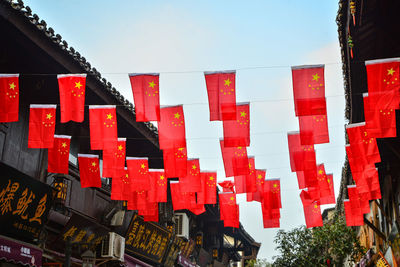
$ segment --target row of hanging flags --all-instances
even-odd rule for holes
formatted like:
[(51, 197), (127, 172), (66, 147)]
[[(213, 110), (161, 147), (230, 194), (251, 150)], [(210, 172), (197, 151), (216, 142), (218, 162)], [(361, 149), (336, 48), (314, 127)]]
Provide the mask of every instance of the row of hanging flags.
[[(137, 122), (158, 121), (159, 145), (163, 152), (164, 170), (156, 170), (148, 168), (148, 158), (126, 157), (126, 138), (118, 138), (117, 126), (116, 105), (89, 105), (90, 150), (102, 150), (102, 177), (112, 178), (111, 199), (127, 201), (127, 208), (138, 212), (147, 221), (158, 221), (158, 203), (167, 201), (167, 187), (169, 182), (174, 210), (187, 209), (197, 215), (205, 212), (205, 204), (216, 204), (219, 200), (220, 216), (226, 227), (239, 227), (239, 207), (236, 200), (236, 194), (246, 194), (247, 201), (255, 201), (260, 203), (264, 228), (280, 227), (281, 196), (279, 179), (266, 179), (266, 170), (255, 169), (255, 158), (247, 155), (247, 148), (250, 144), (250, 103), (236, 103), (236, 71), (226, 71), (222, 72), (204, 72), (209, 102), (210, 121), (223, 121), (223, 138), (219, 140), (226, 177), (233, 177), (233, 181), (227, 180), (219, 183), (223, 190), (217, 194), (217, 172), (201, 170), (199, 160), (187, 158), (184, 110), (182, 105), (172, 106), (159, 106), (159, 73), (143, 74), (129, 74), (135, 104), (136, 118)], [(56, 113), (56, 105), (42, 105), (30, 104), (28, 148), (48, 148), (48, 172), (68, 174), (68, 166), (71, 136), (55, 135)], [(57, 76), (58, 80), (60, 100), (60, 122), (65, 123), (70, 121), (83, 122), (84, 118), (86, 74), (66, 74)], [(18, 121), (19, 101), (19, 75), (2, 74), (0, 78), (0, 122), (9, 122)], [(82, 187), (101, 187), (100, 166), (99, 154), (78, 154), (78, 163)]]

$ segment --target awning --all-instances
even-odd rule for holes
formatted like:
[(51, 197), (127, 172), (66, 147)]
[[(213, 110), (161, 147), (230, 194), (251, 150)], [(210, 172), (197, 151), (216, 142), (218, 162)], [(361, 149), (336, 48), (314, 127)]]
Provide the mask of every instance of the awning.
[(124, 254), (124, 263), (120, 265), (122, 266), (131, 267), (152, 267), (152, 265), (147, 264), (140, 260), (133, 257), (127, 254)]
[(183, 255), (179, 255), (178, 258), (178, 264), (179, 264), (184, 267), (196, 267), (197, 265), (193, 263), (185, 257)]
[(6, 261), (24, 265), (29, 266), (38, 266), (36, 267), (42, 266), (42, 250), (37, 247), (33, 245), (18, 241), (0, 235), (0, 259)]

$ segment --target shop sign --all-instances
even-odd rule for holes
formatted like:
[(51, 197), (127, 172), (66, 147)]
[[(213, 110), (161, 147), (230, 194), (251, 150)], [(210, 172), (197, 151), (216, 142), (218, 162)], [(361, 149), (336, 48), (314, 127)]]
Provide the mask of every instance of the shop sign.
[(0, 233), (8, 236), (17, 238), (29, 242), (37, 240), (42, 229), (47, 220), (48, 213), (51, 208), (53, 197), (53, 190), (50, 186), (28, 176), (4, 164), (0, 164)]
[(182, 239), (174, 235), (173, 238), (173, 239), (170, 245), (169, 250), (164, 263), (164, 266), (168, 267), (172, 267), (175, 266), (175, 261), (180, 251), (181, 243), (182, 243)]
[(179, 264), (184, 267), (194, 267), (198, 266), (187, 259), (187, 258), (180, 254), (178, 257), (178, 264)]
[(11, 239), (4, 237), (0, 236), (0, 259), (4, 259), (8, 261), (14, 262), (18, 264), (32, 266), (42, 266), (42, 250), (34, 246), (15, 241)]
[(400, 264), (400, 236), (398, 228), (396, 223), (393, 223), (391, 231), (388, 237), (389, 242), (389, 246), (391, 247), (393, 253), (394, 259), (395, 259), (397, 264)]
[(378, 254), (378, 258), (376, 262), (376, 266), (379, 267), (391, 267), (388, 262), (385, 258), (383, 254), (380, 252), (378, 252), (379, 256)]
[(165, 253), (169, 245), (171, 236), (171, 232), (157, 224), (152, 222), (144, 222), (142, 217), (136, 214), (133, 217), (126, 235), (125, 240), (125, 249), (126, 253), (139, 256), (157, 263), (161, 263), (163, 259)]

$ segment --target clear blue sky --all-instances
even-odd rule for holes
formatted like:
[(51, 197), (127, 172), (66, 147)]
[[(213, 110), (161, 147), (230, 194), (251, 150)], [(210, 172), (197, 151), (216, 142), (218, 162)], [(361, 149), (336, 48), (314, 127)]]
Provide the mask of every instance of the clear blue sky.
[[(308, 64), (326, 64), (326, 90), (331, 143), (316, 146), (318, 163), (325, 163), (326, 170), (334, 174), (336, 195), (339, 188), (341, 169), (344, 159), (344, 100), (339, 47), (335, 20), (338, 7), (337, 1), (296, 1), (292, 0), (264, 1), (126, 1), (29, 0), (24, 2), (83, 56), (133, 103), (132, 95), (127, 74), (131, 72), (160, 72), (160, 96), (162, 105), (184, 104), (186, 121), (189, 157), (199, 157), (202, 170), (218, 170), (218, 180), (224, 179), (224, 173), (218, 140), (222, 135), (221, 122), (209, 122), (206, 88), (202, 71), (211, 70), (237, 69), (237, 102), (251, 102), (251, 146), (247, 151), (256, 158), (256, 168), (267, 169), (267, 177), (281, 177), (282, 196), (281, 227), (287, 230), (305, 223), (296, 178), (290, 171), (286, 132), (298, 129), (298, 122), (294, 115), (292, 95), (290, 66)], [(270, 259), (275, 254), (273, 240), (276, 229), (262, 229), (261, 209), (257, 203), (246, 203), (239, 198), (242, 223), (251, 235), (263, 244), (258, 257)], [(257, 66), (267, 67), (258, 69), (242, 69)], [(178, 73), (182, 71), (194, 71), (190, 73)]]

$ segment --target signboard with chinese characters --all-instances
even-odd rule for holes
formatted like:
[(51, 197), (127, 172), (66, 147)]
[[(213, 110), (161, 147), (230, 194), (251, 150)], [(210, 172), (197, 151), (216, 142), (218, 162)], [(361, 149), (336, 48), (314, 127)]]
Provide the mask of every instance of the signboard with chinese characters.
[[(79, 245), (80, 248), (93, 249), (102, 242), (102, 241), (108, 233), (109, 229), (93, 220), (94, 219), (87, 218), (78, 214), (74, 213), (70, 218), (68, 222), (65, 226), (63, 230), (56, 240), (52, 244), (52, 249), (63, 252), (65, 249), (65, 244), (68, 239), (72, 247)], [(73, 249), (73, 256), (75, 252)]]
[(155, 223), (149, 222), (144, 222), (142, 217), (135, 214), (133, 217), (125, 238), (125, 249), (126, 253), (136, 256), (139, 256), (157, 263), (161, 263), (170, 241), (171, 233), (166, 229)]
[(51, 187), (32, 178), (4, 164), (0, 164), (0, 233), (8, 236), (17, 238), (28, 242), (37, 241), (42, 228), (47, 221), (48, 213), (52, 205), (53, 191)]
[(172, 238), (171, 244), (170, 244), (168, 253), (167, 254), (164, 264), (164, 266), (169, 267), (174, 267), (175, 265), (175, 261), (180, 252), (181, 242), (182, 244), (182, 239), (174, 235)]
[(37, 247), (27, 244), (21, 242), (17, 242), (13, 240), (6, 237), (0, 236), (0, 259), (4, 259), (4, 260), (13, 262), (18, 264), (30, 266), (42, 266), (42, 250)]

